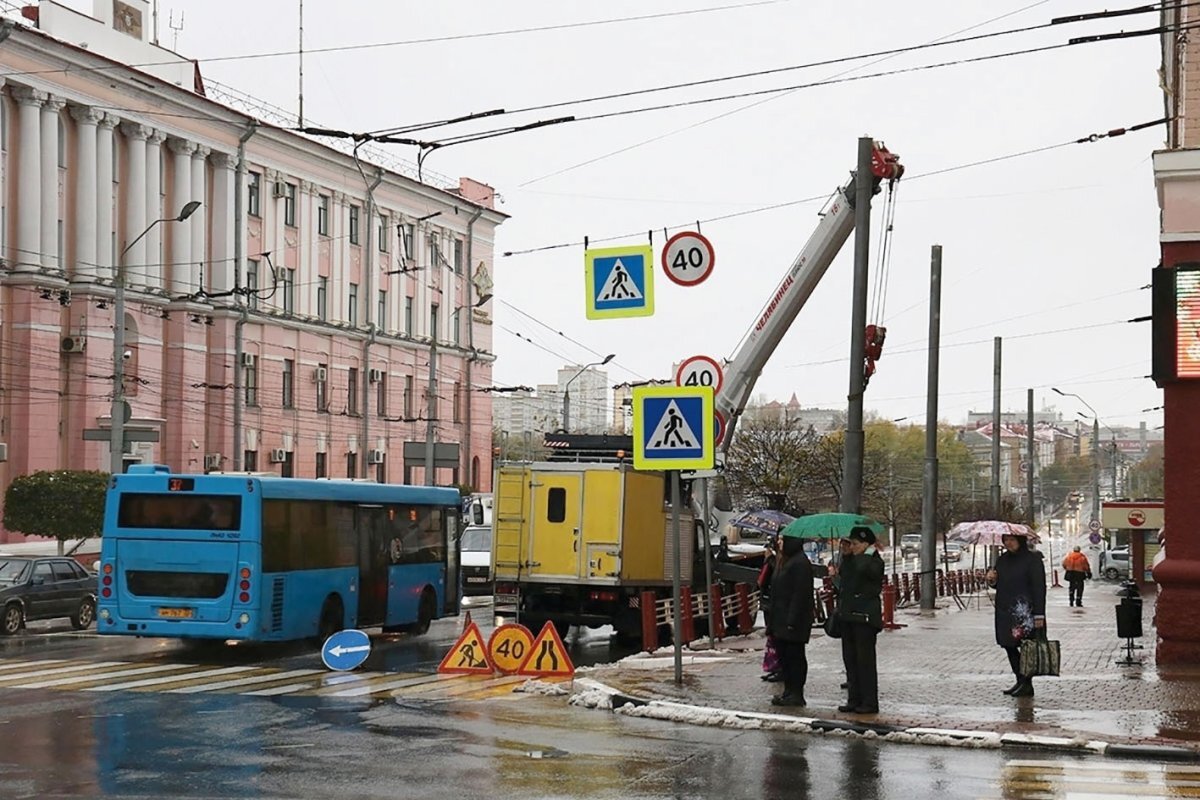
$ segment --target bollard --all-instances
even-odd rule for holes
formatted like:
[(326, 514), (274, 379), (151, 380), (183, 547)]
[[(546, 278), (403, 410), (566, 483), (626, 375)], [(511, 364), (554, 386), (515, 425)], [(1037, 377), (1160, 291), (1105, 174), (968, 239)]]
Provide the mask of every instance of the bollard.
[(714, 583), (709, 587), (709, 602), (712, 610), (713, 625), (715, 629), (712, 633), (717, 638), (722, 638), (726, 635), (724, 613), (722, 604), (720, 584)]
[(946, 593), (946, 576), (942, 569), (938, 569), (936, 572), (936, 596), (941, 597), (945, 597)]
[(696, 638), (695, 633), (693, 606), (693, 594), (690, 586), (683, 586), (681, 589), (681, 614), (682, 642), (687, 643), (693, 642)]
[(910, 577), (908, 573), (905, 573), (901, 576), (902, 580), (903, 602), (907, 603), (911, 602), (911, 588)]
[(894, 621), (894, 615), (895, 611), (897, 590), (895, 585), (890, 583), (886, 583), (883, 589), (883, 607), (882, 611), (883, 619), (883, 630), (896, 630), (905, 626)]
[(743, 635), (747, 634), (753, 629), (753, 621), (750, 615), (749, 606), (749, 585), (745, 583), (738, 583), (735, 588), (738, 604), (737, 616), (738, 620), (739, 633)]
[(1059, 581), (1059, 576), (1057, 568), (1053, 568), (1052, 572), (1053, 580), (1051, 588), (1063, 588)]
[(641, 595), (640, 606), (642, 625), (642, 643), (644, 652), (652, 652), (658, 648), (658, 641), (656, 596), (653, 591), (642, 591)]
[(919, 603), (921, 598), (921, 577), (920, 573), (915, 573), (912, 580), (913, 588), (913, 594), (914, 602)]

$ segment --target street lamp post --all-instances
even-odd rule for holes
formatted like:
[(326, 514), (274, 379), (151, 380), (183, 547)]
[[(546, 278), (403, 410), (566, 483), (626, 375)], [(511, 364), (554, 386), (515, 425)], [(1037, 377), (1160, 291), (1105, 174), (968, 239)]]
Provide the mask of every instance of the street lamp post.
[(605, 365), (615, 358), (615, 354), (608, 354), (602, 360), (584, 365), (566, 384), (564, 388), (563, 401), (563, 428), (565, 432), (570, 432), (570, 396), (569, 391), (571, 383), (586, 371), (592, 367)]
[(124, 384), (125, 342), (125, 255), (157, 225), (164, 222), (181, 222), (187, 220), (200, 206), (202, 202), (193, 200), (187, 203), (176, 218), (156, 219), (122, 251), (118, 260), (114, 282), (113, 389), (110, 413), (111, 418), (110, 435), (110, 470), (113, 475), (124, 473), (125, 417), (127, 408)]
[(1100, 475), (1099, 430), (1100, 423), (1097, 412), (1081, 397), (1077, 394), (1064, 392), (1053, 386), (1052, 391), (1062, 396), (1069, 396), (1077, 399), (1092, 412), (1093, 430), (1091, 446), (1093, 467), (1092, 508), (1091, 520), (1099, 523), (1100, 515), (1099, 481)]

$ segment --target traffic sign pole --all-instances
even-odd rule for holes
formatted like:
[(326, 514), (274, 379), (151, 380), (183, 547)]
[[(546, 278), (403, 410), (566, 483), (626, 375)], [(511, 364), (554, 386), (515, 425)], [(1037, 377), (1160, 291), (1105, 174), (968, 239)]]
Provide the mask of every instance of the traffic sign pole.
[(680, 518), (681, 490), (679, 470), (670, 470), (672, 508), (672, 527), (674, 539), (673, 604), (674, 675), (676, 685), (682, 685), (682, 639), (681, 594), (681, 530)]

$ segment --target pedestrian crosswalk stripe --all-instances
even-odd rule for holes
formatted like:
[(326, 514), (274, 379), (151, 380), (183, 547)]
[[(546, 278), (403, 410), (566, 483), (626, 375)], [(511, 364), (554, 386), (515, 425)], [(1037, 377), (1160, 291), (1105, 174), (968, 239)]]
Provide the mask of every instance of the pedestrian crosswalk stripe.
[(129, 677), (145, 674), (190, 668), (194, 668), (197, 665), (164, 664), (150, 665), (99, 674), (93, 673), (62, 678), (56, 678), (17, 685), (11, 688), (29, 689), (48, 688), (71, 684), (94, 683), (121, 677)]
[(24, 669), (35, 666), (39, 667), (43, 667), (55, 664), (62, 664), (68, 662), (64, 659), (51, 659), (31, 662), (18, 661), (4, 664), (0, 664), (0, 673), (10, 670)]
[(17, 683), (32, 678), (58, 676), (73, 672), (88, 671), (107, 667), (120, 666), (126, 662), (99, 662), (91, 663), (81, 662), (75, 664), (48, 669), (34, 669), (21, 672), (5, 674), (0, 675), (0, 686), (4, 686), (11, 682)]
[(294, 693), (310, 687), (310, 683), (293, 683), (282, 686), (259, 690), (239, 693), (247, 696), (274, 696)]
[(432, 682), (436, 683), (445, 680), (454, 680), (458, 675), (401, 673), (392, 675), (390, 679), (371, 683), (365, 686), (358, 686), (331, 693), (330, 696), (341, 697), (353, 697), (421, 685)]
[(1110, 797), (1135, 798), (1163, 798), (1200, 797), (1200, 767), (1172, 764), (1057, 761), (1015, 760), (1006, 763), (1000, 780), (1000, 788), (1004, 797), (1061, 797), (1099, 798)]
[(314, 669), (299, 669), (295, 670), (239, 678), (213, 683), (204, 683), (165, 690), (169, 693), (196, 693), (214, 691), (243, 686), (277, 682), (286, 679), (317, 674), (323, 671)]
[(141, 689), (148, 687), (157, 687), (162, 688), (168, 684), (176, 684), (193, 680), (204, 677), (214, 677), (253, 670), (253, 667), (243, 666), (205, 669), (199, 672), (184, 672), (165, 676), (161, 676), (122, 683), (92, 687), (88, 691), (106, 692)]

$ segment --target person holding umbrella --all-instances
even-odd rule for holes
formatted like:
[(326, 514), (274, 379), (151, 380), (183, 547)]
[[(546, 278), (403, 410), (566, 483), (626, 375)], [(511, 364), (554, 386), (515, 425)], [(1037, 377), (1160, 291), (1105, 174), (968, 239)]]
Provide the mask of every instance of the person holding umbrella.
[(875, 548), (876, 536), (869, 527), (855, 526), (848, 535), (850, 555), (837, 570), (839, 580), (837, 613), (841, 624), (842, 655), (847, 677), (848, 702), (838, 707), (838, 711), (868, 714), (878, 713), (878, 680), (876, 650), (877, 635), (882, 628), (882, 610), (881, 597), (885, 571), (883, 560)]
[(1031, 676), (1022, 675), (1020, 671), (1020, 643), (1038, 634), (1045, 635), (1046, 572), (1041, 553), (1029, 547), (1028, 536), (1016, 525), (1000, 538), (1004, 549), (993, 568), (986, 573), (986, 580), (989, 586), (995, 589), (995, 634), (997, 643), (1005, 650), (1017, 682), (1003, 692), (1014, 697), (1026, 697), (1034, 694)]

